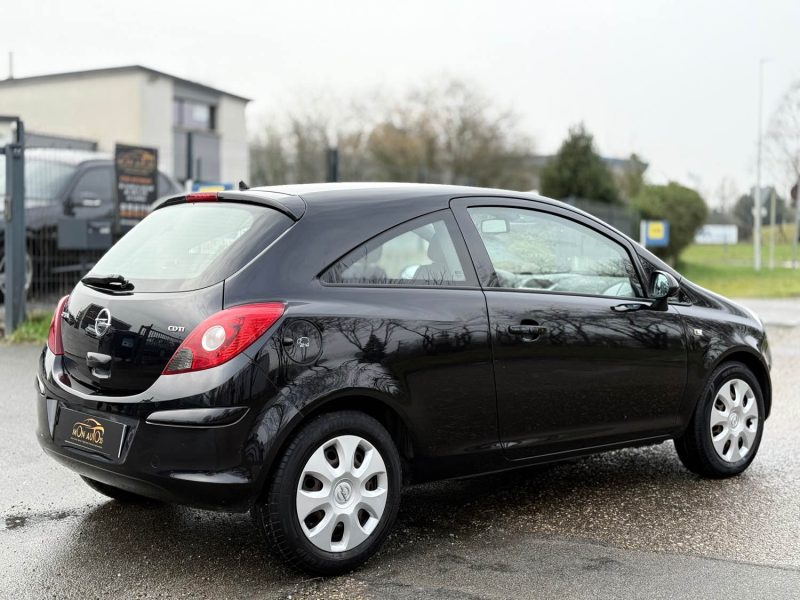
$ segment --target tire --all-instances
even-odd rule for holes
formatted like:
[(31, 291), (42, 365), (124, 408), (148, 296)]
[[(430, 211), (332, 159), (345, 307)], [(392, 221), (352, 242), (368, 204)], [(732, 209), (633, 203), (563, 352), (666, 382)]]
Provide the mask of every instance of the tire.
[(687, 469), (701, 476), (711, 478), (725, 478), (741, 474), (754, 459), (762, 439), (765, 410), (762, 390), (755, 376), (743, 363), (729, 362), (721, 365), (713, 371), (696, 406), (691, 422), (684, 433), (674, 440), (676, 450), (681, 461)]
[[(26, 251), (25, 260), (25, 271), (24, 284), (25, 296), (27, 297), (31, 289), (33, 278), (33, 260), (29, 251)], [(0, 246), (0, 303), (4, 302), (5, 294), (5, 260), (4, 249)]]
[(158, 502), (146, 497), (102, 483), (84, 476), (81, 476), (84, 482), (96, 492), (120, 502), (130, 504), (146, 504)]
[(342, 411), (320, 415), (313, 419), (294, 436), (278, 459), (264, 496), (253, 508), (253, 516), (269, 547), (294, 568), (316, 575), (333, 575), (347, 572), (362, 564), (381, 547), (396, 519), (401, 495), (401, 466), (399, 454), (388, 432), (378, 421), (363, 413), (355, 411)]

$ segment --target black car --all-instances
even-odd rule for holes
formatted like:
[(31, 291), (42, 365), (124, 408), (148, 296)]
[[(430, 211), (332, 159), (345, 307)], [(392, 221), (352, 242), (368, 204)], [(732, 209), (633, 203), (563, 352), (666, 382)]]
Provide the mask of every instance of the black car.
[[(57, 273), (85, 272), (83, 262), (93, 262), (111, 247), (111, 225), (114, 214), (115, 182), (114, 164), (111, 156), (104, 153), (66, 149), (33, 148), (25, 151), (25, 209), (27, 246), (25, 288), (29, 289), (34, 282), (40, 287), (52, 286)], [(165, 173), (159, 172), (157, 180), (157, 196), (171, 195), (180, 191), (179, 185)], [(5, 295), (4, 220), (0, 220), (0, 302)], [(0, 190), (5, 190), (5, 157), (0, 154)], [(122, 220), (122, 229), (127, 232), (143, 215)]]
[(770, 358), (764, 326), (752, 312), (687, 281), (652, 254), (601, 221), (562, 203), (529, 194), (467, 187), (393, 184), (318, 184), (179, 196), (166, 200), (110, 250), (58, 306), (37, 372), (38, 439), (47, 453), (82, 476), (97, 491), (122, 501), (145, 497), (222, 511), (251, 511), (269, 546), (298, 567), (316, 573), (338, 573), (358, 565), (378, 549), (395, 520), (404, 484), (510, 469), (623, 447), (674, 440), (680, 460), (697, 475), (720, 478), (740, 474), (754, 459), (771, 405)]

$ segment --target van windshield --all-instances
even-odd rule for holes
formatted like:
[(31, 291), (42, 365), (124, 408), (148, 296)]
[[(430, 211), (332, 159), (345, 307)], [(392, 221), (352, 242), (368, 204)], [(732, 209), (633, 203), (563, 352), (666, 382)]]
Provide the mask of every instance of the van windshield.
[(156, 210), (132, 229), (103, 256), (87, 276), (95, 277), (122, 276), (132, 284), (134, 292), (186, 291), (212, 285), (230, 276), (247, 263), (289, 227), (291, 220), (276, 210), (252, 205), (228, 203), (187, 203)]
[[(26, 206), (34, 206), (53, 202), (76, 171), (77, 166), (65, 163), (25, 158), (25, 200)], [(6, 173), (5, 156), (0, 154), (0, 194), (6, 193)]]

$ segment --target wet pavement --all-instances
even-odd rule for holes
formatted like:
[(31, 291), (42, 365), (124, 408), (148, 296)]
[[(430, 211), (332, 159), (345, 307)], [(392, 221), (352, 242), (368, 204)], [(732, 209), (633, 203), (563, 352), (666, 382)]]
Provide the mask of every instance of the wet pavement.
[(398, 523), (385, 548), (363, 568), (347, 576), (325, 580), (307, 578), (287, 570), (265, 550), (247, 515), (226, 515), (166, 505), (126, 506), (110, 501), (89, 489), (79, 478), (43, 455), (33, 436), (33, 376), (38, 347), (0, 346), (1, 415), (0, 451), (0, 598), (532, 598), (663, 598), (800, 597), (800, 382), (800, 328), (771, 327), (775, 401), (759, 454), (750, 469), (740, 477), (722, 481), (705, 481), (684, 470), (670, 444), (618, 451), (553, 466), (416, 487), (405, 491)]

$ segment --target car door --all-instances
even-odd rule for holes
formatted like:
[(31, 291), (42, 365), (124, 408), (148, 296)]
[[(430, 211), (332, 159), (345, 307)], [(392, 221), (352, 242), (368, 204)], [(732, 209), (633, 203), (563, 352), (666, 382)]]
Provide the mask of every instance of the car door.
[(69, 211), (74, 218), (87, 220), (102, 219), (111, 219), (113, 215), (114, 185), (114, 175), (112, 166), (92, 166), (87, 168), (78, 176), (75, 184), (69, 196), (68, 203)]
[(451, 203), (484, 287), (489, 317), (495, 371), (500, 437), (508, 457), (516, 459), (658, 437), (674, 427), (686, 380), (686, 348), (683, 323), (673, 306), (664, 311), (651, 310), (629, 242), (612, 230), (574, 212), (544, 203), (496, 198), (466, 198)]

